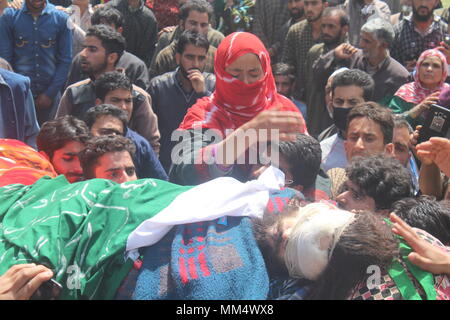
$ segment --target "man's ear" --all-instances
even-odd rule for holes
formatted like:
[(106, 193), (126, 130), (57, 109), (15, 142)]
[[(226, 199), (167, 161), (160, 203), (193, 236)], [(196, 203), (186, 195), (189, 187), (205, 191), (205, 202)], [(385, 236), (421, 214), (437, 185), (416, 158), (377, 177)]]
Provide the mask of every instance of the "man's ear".
[(392, 143), (388, 143), (385, 148), (385, 153), (390, 156), (394, 156), (394, 144)]
[(108, 63), (112, 66), (115, 66), (119, 58), (119, 57), (117, 53), (110, 53), (107, 58)]
[(181, 54), (177, 52), (175, 55), (175, 58), (177, 65), (180, 65), (181, 58)]
[(101, 99), (97, 98), (96, 97), (95, 104), (96, 106), (102, 104), (103, 102)]
[(119, 27), (117, 30), (118, 33), (122, 34), (123, 32), (123, 27)]

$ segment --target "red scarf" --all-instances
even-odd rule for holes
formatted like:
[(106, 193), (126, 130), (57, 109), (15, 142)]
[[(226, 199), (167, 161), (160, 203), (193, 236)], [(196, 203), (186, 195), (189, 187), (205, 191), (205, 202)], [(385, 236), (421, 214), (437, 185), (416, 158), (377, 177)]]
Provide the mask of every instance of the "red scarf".
[[(179, 128), (186, 130), (196, 128), (218, 129), (223, 135), (228, 128), (235, 130), (263, 111), (279, 106), (281, 111), (290, 111), (299, 112), (296, 106), (288, 99), (277, 93), (274, 79), (272, 72), (269, 54), (261, 41), (254, 34), (243, 32), (237, 32), (229, 35), (223, 40), (216, 51), (215, 62), (216, 87), (214, 93), (209, 97), (205, 97), (197, 101), (189, 110)], [(237, 59), (249, 52), (258, 55), (264, 74), (263, 78), (252, 84), (247, 84), (228, 74), (225, 69)], [(301, 133), (307, 133), (306, 126)]]

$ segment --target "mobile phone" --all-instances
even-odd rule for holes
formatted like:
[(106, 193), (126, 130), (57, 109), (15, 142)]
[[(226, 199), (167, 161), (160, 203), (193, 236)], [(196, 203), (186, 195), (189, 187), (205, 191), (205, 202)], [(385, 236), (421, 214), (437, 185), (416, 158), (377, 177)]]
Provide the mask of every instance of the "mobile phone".
[(30, 299), (33, 300), (55, 300), (59, 297), (62, 290), (62, 285), (53, 279), (50, 279), (42, 284), (35, 292)]
[(443, 41), (448, 45), (450, 45), (450, 34), (445, 34), (444, 37)]
[(445, 137), (447, 133), (450, 126), (450, 109), (440, 106), (436, 104), (432, 104), (429, 109), (423, 126), (420, 130), (418, 141), (418, 143), (424, 142), (435, 136), (440, 137)]

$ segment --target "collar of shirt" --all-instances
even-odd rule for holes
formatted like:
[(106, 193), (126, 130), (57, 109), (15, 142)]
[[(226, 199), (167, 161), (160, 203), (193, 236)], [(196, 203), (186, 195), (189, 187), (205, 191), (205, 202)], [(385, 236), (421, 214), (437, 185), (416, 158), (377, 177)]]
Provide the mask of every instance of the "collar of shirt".
[(382, 69), (385, 63), (387, 63), (388, 58), (389, 60), (389, 55), (387, 55), (386, 58), (381, 61), (378, 65), (374, 66), (371, 65), (366, 57), (363, 58), (364, 63), (366, 68), (366, 72), (372, 75), (376, 73), (381, 69)]

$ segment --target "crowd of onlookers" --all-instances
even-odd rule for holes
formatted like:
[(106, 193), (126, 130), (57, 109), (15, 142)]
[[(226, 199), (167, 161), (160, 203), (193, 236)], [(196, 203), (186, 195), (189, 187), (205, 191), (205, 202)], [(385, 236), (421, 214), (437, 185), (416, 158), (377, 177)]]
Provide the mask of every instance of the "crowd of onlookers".
[[(398, 284), (400, 277), (391, 268), (406, 268), (421, 298), (428, 298), (431, 290), (441, 299), (450, 299), (450, 281), (441, 274), (450, 273), (450, 214), (450, 90), (449, 79), (450, 47), (449, 10), (438, 0), (145, 0), (0, 0), (0, 187), (15, 183), (32, 184), (41, 177), (64, 175), (70, 184), (100, 177), (120, 183), (151, 177), (184, 186), (194, 186), (225, 176), (244, 182), (256, 179), (272, 164), (284, 173), (284, 186), (296, 191), (278, 217), (255, 222), (255, 235), (271, 280), (266, 298), (296, 299), (381, 299), (412, 298)], [(0, 298), (29, 298), (38, 286), (52, 277), (46, 268), (15, 266), (0, 278)], [(374, 292), (363, 280), (368, 265), (377, 265), (386, 271)], [(415, 251), (401, 261), (396, 238), (390, 227)], [(433, 290), (417, 280), (422, 271), (434, 273)], [(31, 288), (18, 295), (24, 283), (39, 276)], [(20, 278), (22, 286), (1, 290)], [(122, 287), (136, 280), (131, 272)]]

